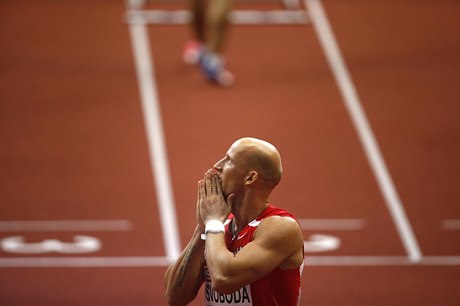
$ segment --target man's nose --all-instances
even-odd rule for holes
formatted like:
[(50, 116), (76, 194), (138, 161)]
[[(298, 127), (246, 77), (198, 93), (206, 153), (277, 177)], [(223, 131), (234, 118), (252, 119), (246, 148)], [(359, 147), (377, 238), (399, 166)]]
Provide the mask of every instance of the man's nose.
[(222, 169), (222, 165), (221, 167), (222, 161), (223, 160), (220, 160), (214, 164), (213, 168), (218, 171), (221, 171)]

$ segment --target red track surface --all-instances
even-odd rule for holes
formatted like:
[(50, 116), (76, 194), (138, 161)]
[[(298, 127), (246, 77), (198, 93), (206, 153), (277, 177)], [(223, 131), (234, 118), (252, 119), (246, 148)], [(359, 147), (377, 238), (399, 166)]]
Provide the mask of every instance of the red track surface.
[[(165, 256), (156, 196), (151, 170), (127, 23), (123, 23), (124, 3), (117, 1), (23, 1), (1, 0), (0, 5), (0, 221), (31, 220), (131, 220), (131, 231), (94, 232), (29, 232), (0, 230), (0, 239), (22, 235), (29, 243), (49, 239), (71, 241), (76, 234), (98, 237), (104, 245), (100, 251), (82, 257)], [(194, 226), (194, 211), (197, 180), (227, 149), (234, 140), (243, 136), (254, 136), (269, 140), (279, 148), (283, 157), (285, 177), (271, 200), (296, 214), (298, 218), (348, 218), (365, 220), (365, 227), (358, 231), (304, 231), (305, 239), (316, 232), (340, 237), (341, 245), (337, 250), (307, 255), (307, 265), (310, 256), (407, 256), (406, 252), (378, 187), (312, 26), (264, 26), (232, 26), (227, 55), (229, 67), (238, 79), (232, 89), (218, 88), (204, 81), (196, 69), (181, 63), (181, 48), (190, 31), (186, 26), (151, 26), (149, 30), (182, 245), (187, 241)], [(442, 229), (443, 221), (460, 219), (460, 175), (460, 106), (459, 102), (460, 42), (460, 3), (456, 1), (404, 1), (325, 0), (324, 5), (358, 93), (424, 256), (460, 256), (460, 231)], [(454, 265), (308, 266), (304, 269), (301, 305), (460, 305), (460, 266)], [(162, 276), (166, 267), (60, 268), (33, 268), (0, 266), (0, 305), (164, 305)], [(26, 257), (69, 257), (73, 255), (52, 253), (26, 256), (0, 250), (0, 264), (10, 259)], [(202, 305), (200, 296), (192, 305)]]

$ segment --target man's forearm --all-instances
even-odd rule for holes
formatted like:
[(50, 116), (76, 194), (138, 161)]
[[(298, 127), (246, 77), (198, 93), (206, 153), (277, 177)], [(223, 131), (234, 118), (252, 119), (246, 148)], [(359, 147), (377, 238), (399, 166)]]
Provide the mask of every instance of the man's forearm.
[(202, 241), (200, 236), (203, 231), (203, 229), (197, 226), (189, 243), (176, 262), (169, 267), (165, 274), (166, 297), (169, 304), (172, 305), (184, 305), (194, 299), (203, 281), (204, 257), (204, 241)]
[(216, 234), (209, 234), (206, 240), (206, 257), (208, 269), (209, 270), (213, 286), (216, 290), (222, 293), (230, 293), (238, 289), (239, 289), (238, 284), (234, 284), (232, 269), (232, 261), (234, 260), (234, 256), (226, 247), (223, 233)]

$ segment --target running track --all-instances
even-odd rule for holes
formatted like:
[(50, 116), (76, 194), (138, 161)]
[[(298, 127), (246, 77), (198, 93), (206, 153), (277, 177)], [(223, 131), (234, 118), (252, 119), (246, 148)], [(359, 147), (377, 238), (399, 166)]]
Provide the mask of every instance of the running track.
[[(227, 54), (229, 66), (238, 79), (235, 87), (223, 90), (203, 81), (196, 68), (185, 66), (180, 59), (181, 48), (189, 33), (186, 25), (148, 25), (127, 22), (125, 4), (120, 1), (64, 1), (0, 0), (0, 180), (0, 305), (164, 305), (162, 277), (167, 261), (184, 246), (194, 226), (196, 182), (236, 138), (249, 135), (266, 139), (277, 145), (283, 156), (285, 176), (271, 201), (295, 213), (301, 221), (308, 250), (303, 280), (301, 305), (458, 305), (460, 301), (460, 188), (459, 98), (460, 42), (458, 35), (460, 7), (459, 1), (404, 1), (324, 0), (325, 20), (315, 3), (308, 6), (313, 23), (294, 25), (236, 25), (232, 28)], [(237, 2), (235, 9), (284, 9), (281, 3), (257, 1)], [(181, 2), (152, 1), (145, 9), (183, 10)], [(136, 70), (136, 61), (153, 60), (153, 72)], [(143, 29), (147, 35), (150, 57), (142, 56)], [(334, 35), (332, 42), (324, 21), (329, 23)], [(192, 305), (202, 305), (200, 297)], [(319, 234), (321, 242), (312, 242)]]

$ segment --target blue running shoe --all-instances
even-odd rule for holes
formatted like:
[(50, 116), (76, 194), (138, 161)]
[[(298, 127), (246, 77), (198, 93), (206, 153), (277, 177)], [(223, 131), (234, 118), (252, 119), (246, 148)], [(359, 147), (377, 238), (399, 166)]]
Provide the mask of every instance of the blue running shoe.
[(207, 79), (218, 84), (222, 86), (227, 87), (231, 86), (234, 82), (234, 77), (225, 67), (223, 59), (218, 55), (214, 53), (204, 50), (199, 60), (199, 62), (202, 72)]

